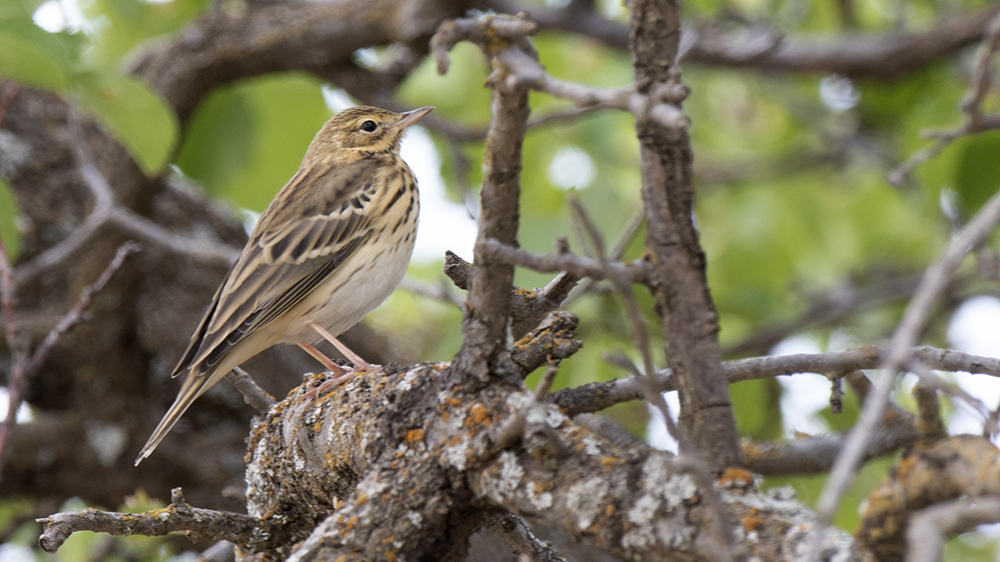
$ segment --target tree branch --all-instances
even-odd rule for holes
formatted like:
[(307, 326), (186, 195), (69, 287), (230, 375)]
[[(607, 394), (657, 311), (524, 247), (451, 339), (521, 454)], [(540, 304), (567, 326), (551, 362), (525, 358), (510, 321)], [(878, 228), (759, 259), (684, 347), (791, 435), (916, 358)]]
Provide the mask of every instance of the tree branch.
[[(928, 268), (892, 337), (888, 356), (883, 365), (883, 373), (874, 392), (865, 401), (861, 416), (832, 469), (830, 477), (817, 503), (819, 521), (824, 525), (828, 525), (837, 507), (840, 498), (853, 478), (867, 443), (885, 412), (897, 375), (910, 357), (911, 350), (939, 294), (947, 284), (951, 274), (970, 252), (974, 251), (995, 228), (1000, 219), (1000, 193), (990, 199), (962, 231), (958, 234), (940, 257)], [(814, 559), (818, 552), (815, 544), (810, 559)]]
[(180, 488), (172, 489), (172, 502), (168, 507), (140, 514), (107, 512), (91, 509), (75, 512), (62, 512), (36, 521), (44, 525), (44, 530), (37, 543), (45, 552), (54, 553), (73, 532), (89, 531), (121, 536), (139, 535), (157, 536), (179, 531), (188, 532), (194, 541), (209, 538), (228, 541), (254, 552), (269, 549), (287, 539), (283, 534), (281, 526), (270, 521), (257, 519), (243, 514), (194, 508), (185, 502)]
[[(717, 339), (718, 321), (705, 276), (705, 259), (693, 221), (693, 192), (691, 184), (691, 146), (686, 130), (666, 130), (650, 120), (637, 120), (642, 178), (642, 196), (647, 216), (647, 249), (653, 268), (648, 285), (657, 301), (667, 348), (666, 354), (678, 381), (681, 406), (679, 420), (682, 431), (687, 434), (708, 466), (716, 470), (741, 464), (737, 433), (726, 381), (719, 368), (721, 357)], [(679, 69), (675, 66), (680, 30), (679, 4), (668, 0), (633, 0), (631, 5), (629, 45), (639, 91), (646, 91), (679, 85)]]
[[(720, 26), (687, 27), (682, 33), (691, 38), (690, 46), (684, 55), (684, 60), (703, 65), (752, 69), (765, 72), (836, 74), (853, 78), (872, 77), (883, 80), (896, 78), (925, 67), (932, 62), (973, 44), (984, 36), (988, 22), (1000, 9), (993, 5), (980, 11), (955, 17), (943, 22), (924, 32), (845, 33), (835, 38), (813, 38), (787, 37), (775, 31), (749, 28), (724, 29)], [(499, 12), (515, 13), (527, 9), (542, 28), (565, 30), (592, 37), (612, 47), (626, 50), (629, 36), (626, 26), (607, 19), (592, 11), (581, 11), (568, 7), (554, 11), (510, 0), (485, 0), (484, 4)]]
[(511, 265), (496, 261), (484, 252), (484, 244), (491, 238), (508, 245), (516, 245), (519, 219), (519, 179), (521, 168), (521, 151), (529, 112), (527, 88), (511, 72), (512, 61), (533, 60), (537, 55), (525, 36), (533, 31), (533, 24), (521, 18), (487, 16), (477, 20), (466, 19), (452, 20), (443, 24), (432, 40), (432, 48), (438, 55), (440, 73), (447, 69), (442, 53), (460, 40), (468, 40), (477, 44), (488, 58), (493, 69), (489, 82), (493, 90), (490, 125), (483, 164), (485, 172), (483, 185), (480, 194), (481, 203), (474, 261), (469, 277), (469, 292), (463, 315), (462, 330), (464, 342), (454, 361), (454, 367), (475, 377), (484, 383), (492, 377), (504, 377), (510, 369), (503, 365), (501, 355), (506, 349), (511, 293), (514, 269)]

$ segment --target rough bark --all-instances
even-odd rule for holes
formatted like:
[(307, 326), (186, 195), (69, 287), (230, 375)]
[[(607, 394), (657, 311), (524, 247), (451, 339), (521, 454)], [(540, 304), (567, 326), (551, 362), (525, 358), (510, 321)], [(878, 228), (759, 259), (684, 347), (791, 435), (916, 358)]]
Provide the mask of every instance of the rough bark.
[[(636, 125), (641, 148), (642, 194), (648, 220), (647, 245), (653, 268), (648, 285), (656, 298), (666, 341), (666, 354), (678, 387), (681, 407), (679, 416), (680, 426), (706, 463), (715, 470), (741, 464), (737, 432), (729, 397), (728, 384), (720, 368), (721, 355), (718, 344), (718, 317), (707, 286), (705, 259), (693, 221), (693, 191), (691, 183), (692, 154), (688, 134), (683, 130), (668, 130), (648, 120), (637, 118)], [(632, 3), (629, 46), (639, 92), (683, 91), (675, 61), (679, 42), (680, 18), (679, 2), (636, 0)]]

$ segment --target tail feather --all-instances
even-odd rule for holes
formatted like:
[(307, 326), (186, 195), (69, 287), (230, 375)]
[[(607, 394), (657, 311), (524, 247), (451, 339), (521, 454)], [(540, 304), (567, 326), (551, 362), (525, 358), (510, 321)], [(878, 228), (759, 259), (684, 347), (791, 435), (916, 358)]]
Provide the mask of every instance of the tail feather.
[(197, 374), (193, 368), (189, 373), (177, 397), (143, 447), (135, 461), (137, 467), (141, 461), (148, 457), (178, 421), (195, 400), (200, 396), (210, 387), (223, 378), (227, 373), (220, 373), (216, 370), (211, 370), (203, 374)]

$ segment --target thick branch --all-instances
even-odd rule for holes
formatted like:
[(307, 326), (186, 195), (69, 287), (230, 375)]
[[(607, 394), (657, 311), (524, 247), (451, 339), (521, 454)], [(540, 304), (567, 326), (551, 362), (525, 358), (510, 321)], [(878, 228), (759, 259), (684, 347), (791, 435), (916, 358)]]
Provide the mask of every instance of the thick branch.
[[(711, 518), (720, 516), (704, 500), (705, 494), (683, 463), (641, 444), (622, 450), (578, 426), (551, 407), (529, 414), (524, 427), (535, 428), (498, 451), (498, 441), (509, 421), (521, 415), (534, 398), (527, 390), (494, 383), (476, 390), (453, 369), (426, 364), (399, 371), (365, 373), (313, 399), (307, 396), (324, 381), (316, 376), (282, 402), (253, 433), (247, 482), (250, 513), (287, 520), (292, 539), (274, 552), (295, 560), (374, 560), (407, 554), (407, 558), (452, 560), (470, 529), (462, 523), (478, 523), (481, 510), (498, 507), (541, 521), (582, 542), (626, 558), (694, 560), (712, 551)], [(740, 492), (722, 491), (725, 518), (731, 518), (750, 552), (766, 560), (796, 549), (813, 525), (809, 510), (789, 497), (753, 492), (751, 483)], [(841, 532), (830, 535), (832, 551), (854, 560), (852, 541)]]
[[(890, 562), (901, 561), (904, 555), (906, 530), (911, 514), (933, 504), (958, 498), (1000, 494), (1000, 451), (986, 439), (963, 434), (926, 445), (919, 444), (896, 464), (896, 469), (869, 495), (861, 526), (857, 532), (857, 539), (872, 551), (879, 561)], [(994, 512), (991, 521), (1000, 521), (1000, 513)], [(913, 526), (912, 531), (920, 530), (920, 526)]]
[(183, 124), (211, 88), (239, 79), (274, 72), (304, 70), (327, 76), (335, 66), (350, 67), (351, 54), (360, 48), (408, 42), (420, 37), (429, 38), (442, 20), (459, 15), (469, 6), (464, 2), (421, 0), (415, 1), (374, 0), (363, 3), (345, 2), (304, 2), (248, 3), (244, 12), (233, 15), (229, 10), (212, 10), (196, 23), (187, 27), (176, 39), (158, 48), (148, 50), (130, 65), (131, 71), (144, 77), (166, 98)]
[[(691, 147), (687, 131), (667, 130), (648, 120), (637, 120), (636, 125), (641, 147), (642, 196), (647, 216), (647, 247), (653, 267), (649, 286), (657, 302), (667, 346), (667, 356), (678, 382), (681, 406), (680, 425), (710, 467), (717, 469), (740, 464), (738, 436), (729, 398), (728, 384), (719, 367), (721, 356), (718, 344), (718, 319), (707, 285), (704, 257), (693, 222), (693, 192), (691, 182)], [(679, 71), (675, 66), (680, 28), (679, 4), (668, 0), (634, 0), (631, 5), (631, 26), (629, 43), (639, 91), (644, 91), (678, 83)]]
[(514, 267), (490, 258), (484, 251), (483, 245), (492, 238), (504, 244), (516, 245), (519, 220), (519, 200), (522, 145), (529, 113), (528, 90), (515, 80), (507, 80), (509, 61), (536, 57), (524, 34), (531, 31), (530, 23), (518, 18), (485, 18), (478, 20), (455, 20), (445, 23), (434, 37), (433, 44), (454, 45), (458, 36), (477, 41), (493, 67), (490, 83), (494, 90), (491, 108), (491, 119), (483, 165), (485, 174), (480, 194), (481, 203), (474, 262), (469, 278), (469, 292), (462, 323), (463, 345), (455, 359), (455, 364), (461, 371), (470, 373), (483, 382), (507, 371), (501, 364), (500, 355), (506, 348), (511, 293)]
[[(686, 28), (683, 33), (693, 36), (692, 44), (683, 57), (686, 61), (713, 66), (749, 68), (765, 72), (777, 71), (795, 73), (836, 74), (851, 77), (872, 77), (880, 79), (892, 79), (920, 69), (940, 58), (980, 41), (991, 18), (1000, 8), (992, 6), (977, 12), (958, 16), (943, 22), (924, 32), (846, 33), (834, 38), (787, 37), (769, 30), (740, 29)], [(498, 11), (512, 13), (528, 10), (541, 27), (571, 31), (595, 38), (613, 47), (624, 49), (628, 46), (628, 29), (623, 25), (605, 18), (592, 11), (579, 12), (571, 6), (557, 10), (549, 10), (509, 0), (488, 0), (484, 2)]]

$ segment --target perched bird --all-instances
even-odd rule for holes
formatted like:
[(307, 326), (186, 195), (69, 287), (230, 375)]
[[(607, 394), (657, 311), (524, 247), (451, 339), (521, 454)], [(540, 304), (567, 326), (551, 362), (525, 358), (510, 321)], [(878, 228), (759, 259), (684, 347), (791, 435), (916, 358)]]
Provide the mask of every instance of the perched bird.
[(405, 131), (434, 108), (426, 107), (400, 114), (372, 107), (352, 107), (337, 114), (324, 125), (309, 146), (297, 173), (287, 182), (261, 216), (246, 245), (217, 292), (172, 375), (188, 374), (176, 399), (136, 458), (135, 465), (148, 457), (193, 401), (244, 361), (277, 343), (295, 343), (342, 377), (346, 372), (313, 347), (312, 343), (327, 338), (354, 363), (356, 370), (370, 367), (334, 337), (351, 327), (389, 296), (402, 279), (413, 249), (419, 209), (417, 183), (411, 170), (400, 157), (400, 142)]

